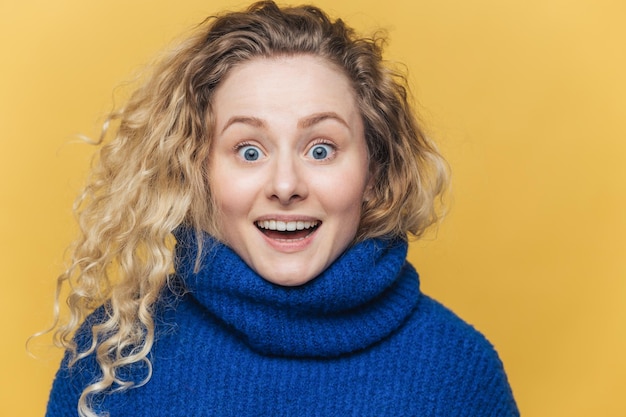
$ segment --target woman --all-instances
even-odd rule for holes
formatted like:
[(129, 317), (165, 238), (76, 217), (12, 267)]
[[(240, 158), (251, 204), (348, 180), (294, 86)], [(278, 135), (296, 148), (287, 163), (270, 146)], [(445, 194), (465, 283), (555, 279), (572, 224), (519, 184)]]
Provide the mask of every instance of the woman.
[(72, 266), (59, 279), (59, 286), (69, 281), (70, 320), (56, 328), (57, 341), (68, 350), (52, 388), (47, 415), (92, 415), (173, 416), (512, 416), (519, 415), (500, 360), (487, 339), (448, 310), (420, 292), (418, 276), (406, 259), (408, 233), (417, 237), (437, 219), (436, 201), (446, 185), (445, 162), (417, 126), (401, 77), (383, 66), (379, 40), (360, 38), (340, 20), (332, 21), (316, 7), (278, 8), (273, 2), (261, 2), (240, 13), (230, 13), (208, 20), (192, 36), (166, 57), (112, 120), (118, 122), (113, 139), (102, 147), (92, 178), (81, 199), (79, 217), (82, 234), (75, 247)]

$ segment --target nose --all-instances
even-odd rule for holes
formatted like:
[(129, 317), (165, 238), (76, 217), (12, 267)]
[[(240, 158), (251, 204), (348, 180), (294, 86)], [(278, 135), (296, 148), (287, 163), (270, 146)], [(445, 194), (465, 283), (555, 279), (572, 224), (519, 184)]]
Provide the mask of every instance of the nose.
[(281, 155), (273, 161), (271, 168), (271, 172), (266, 185), (266, 195), (269, 199), (276, 200), (282, 205), (288, 205), (306, 198), (308, 194), (308, 190), (306, 174), (303, 166), (297, 162), (297, 158), (291, 155)]

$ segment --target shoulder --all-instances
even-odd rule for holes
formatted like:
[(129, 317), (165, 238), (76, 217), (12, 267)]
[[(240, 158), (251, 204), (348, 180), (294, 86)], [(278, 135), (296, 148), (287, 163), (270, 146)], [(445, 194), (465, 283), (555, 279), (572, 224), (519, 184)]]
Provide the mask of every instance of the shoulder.
[[(100, 369), (93, 355), (88, 355), (81, 359), (74, 361), (74, 354), (68, 350), (65, 354), (53, 382), (47, 406), (46, 417), (77, 415), (77, 405), (84, 388), (94, 382), (99, 377)], [(103, 321), (106, 314), (104, 307), (100, 307), (87, 317), (74, 335), (78, 355), (88, 350), (92, 343), (92, 330), (93, 326)]]
[(425, 375), (432, 385), (442, 388), (438, 394), (442, 397), (449, 396), (449, 404), (456, 408), (460, 406), (466, 410), (468, 416), (520, 416), (518, 412), (503, 364), (495, 348), (483, 334), (436, 300), (422, 294), (413, 315), (405, 327), (421, 375)]
[[(493, 346), (480, 331), (462, 319), (450, 309), (438, 301), (418, 290), (417, 297), (413, 310), (404, 327), (405, 335), (419, 344), (423, 349), (431, 350), (433, 354), (444, 354), (448, 352), (454, 352), (465, 351), (474, 355), (484, 355), (498, 358)], [(413, 266), (408, 262), (404, 265), (402, 273), (408, 275), (417, 280), (419, 286), (419, 277)], [(464, 357), (455, 356), (450, 360), (463, 360)]]
[(422, 331), (429, 334), (445, 346), (463, 346), (489, 352), (494, 350), (492, 345), (481, 332), (461, 318), (450, 309), (432, 298), (424, 294), (420, 294), (420, 298), (413, 317), (414, 324)]

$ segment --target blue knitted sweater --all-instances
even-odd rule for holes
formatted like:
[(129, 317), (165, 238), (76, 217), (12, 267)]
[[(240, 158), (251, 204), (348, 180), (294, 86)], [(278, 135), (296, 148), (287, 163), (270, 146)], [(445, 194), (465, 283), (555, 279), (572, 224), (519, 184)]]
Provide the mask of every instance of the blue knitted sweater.
[[(189, 233), (179, 232), (177, 250), (177, 281), (186, 292), (181, 296), (165, 291), (155, 313), (156, 340), (149, 357), (154, 369), (150, 380), (143, 386), (119, 392), (109, 392), (92, 398), (94, 411), (112, 416), (186, 416), (312, 416), (421, 416), (519, 416), (502, 364), (489, 342), (478, 332), (437, 302), (420, 293), (418, 275), (405, 259), (407, 247), (403, 242), (369, 240), (353, 246), (316, 279), (300, 287), (283, 287), (269, 283), (256, 274), (230, 249), (207, 238), (200, 270), (194, 274), (197, 247)], [(84, 387), (99, 377), (100, 371), (92, 355), (68, 369), (66, 356), (54, 381), (46, 416), (75, 416), (78, 398)], [(90, 345), (90, 327), (104, 315), (102, 307), (88, 319), (75, 337), (80, 347)], [(147, 374), (147, 366), (135, 364), (121, 370), (122, 377), (140, 382)]]

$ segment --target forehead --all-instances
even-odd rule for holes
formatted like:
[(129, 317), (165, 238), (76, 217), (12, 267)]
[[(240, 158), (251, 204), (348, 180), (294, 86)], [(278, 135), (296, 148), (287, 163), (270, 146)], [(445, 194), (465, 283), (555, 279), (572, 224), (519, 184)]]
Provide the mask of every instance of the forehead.
[(288, 73), (290, 68), (297, 68), (300, 72), (301, 77), (305, 77), (315, 73), (320, 76), (334, 76), (342, 79), (349, 84), (349, 77), (346, 76), (344, 69), (335, 63), (323, 57), (312, 54), (303, 53), (301, 54), (280, 54), (269, 57), (256, 57), (240, 62), (229, 69), (224, 79), (220, 82), (220, 86), (238, 74), (245, 73), (246, 76), (265, 70), (268, 70), (274, 73)]
[(310, 55), (297, 55), (253, 59), (240, 64), (230, 70), (228, 74), (215, 91), (213, 101), (218, 123), (221, 117), (230, 117), (234, 113), (259, 112), (271, 116), (273, 112), (289, 110), (295, 116), (327, 111), (333, 111), (348, 116), (356, 111), (355, 94), (349, 79), (339, 67), (323, 58)]

